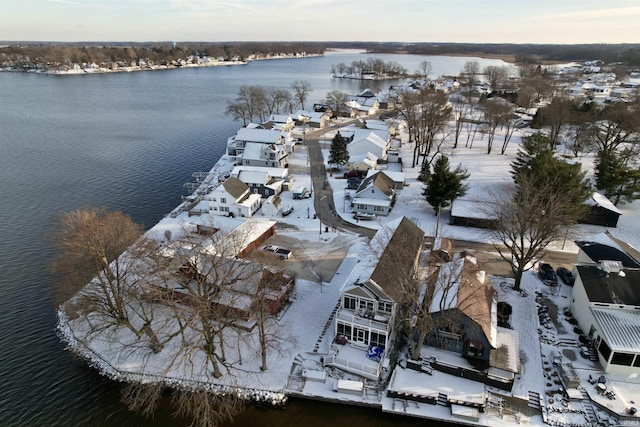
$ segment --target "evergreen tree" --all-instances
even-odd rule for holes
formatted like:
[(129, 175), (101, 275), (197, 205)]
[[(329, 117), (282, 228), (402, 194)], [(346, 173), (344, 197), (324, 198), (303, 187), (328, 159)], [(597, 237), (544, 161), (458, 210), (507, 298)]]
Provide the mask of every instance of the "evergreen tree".
[(349, 154), (347, 148), (347, 141), (338, 131), (332, 141), (328, 163), (333, 164), (340, 166), (347, 164), (349, 159)]
[(467, 193), (468, 186), (462, 182), (469, 177), (467, 170), (458, 165), (455, 170), (451, 171), (448, 157), (444, 155), (440, 155), (436, 161), (433, 168), (433, 173), (429, 175), (427, 185), (422, 194), (426, 200), (435, 210), (437, 215), (441, 208), (449, 206), (453, 200)]
[(640, 199), (640, 170), (632, 161), (634, 157), (631, 150), (627, 149), (618, 152), (614, 151), (608, 154), (601, 151), (598, 155), (595, 171), (597, 188), (616, 205), (621, 202), (631, 202), (636, 199)]
[[(581, 163), (569, 163), (555, 156), (550, 144), (550, 138), (540, 133), (536, 133), (523, 139), (522, 148), (518, 153), (516, 159), (512, 164), (512, 175), (517, 186), (524, 174), (529, 178), (526, 182), (533, 182), (546, 192), (552, 192), (556, 195), (561, 196), (572, 214), (564, 217), (569, 218), (569, 222), (575, 222), (584, 214), (586, 208), (584, 203), (591, 195), (592, 190), (589, 183), (585, 178), (586, 171), (582, 171)], [(542, 197), (551, 197), (551, 193), (546, 195)]]

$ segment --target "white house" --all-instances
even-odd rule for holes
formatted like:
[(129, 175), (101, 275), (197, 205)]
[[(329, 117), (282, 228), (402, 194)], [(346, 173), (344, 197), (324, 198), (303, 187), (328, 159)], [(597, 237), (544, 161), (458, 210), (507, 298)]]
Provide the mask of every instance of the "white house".
[(262, 211), (263, 215), (271, 217), (278, 215), (281, 211), (282, 207), (283, 207), (282, 200), (279, 196), (272, 195), (265, 200), (262, 205)]
[(251, 192), (260, 194), (265, 198), (274, 195), (278, 195), (283, 191), (289, 190), (293, 185), (293, 176), (288, 174), (288, 168), (275, 168), (248, 166), (235, 166), (230, 175), (232, 177), (239, 179), (250, 187)]
[(347, 169), (350, 170), (366, 171), (375, 170), (377, 166), (377, 160), (378, 160), (376, 156), (368, 152), (369, 153), (350, 156), (347, 165)]
[(240, 164), (246, 166), (266, 167), (277, 168), (288, 168), (288, 154), (284, 145), (280, 144), (268, 144), (257, 142), (246, 142), (240, 158), (236, 156), (236, 164)]
[(272, 124), (273, 129), (282, 131), (287, 132), (291, 131), (295, 126), (295, 122), (291, 116), (292, 115), (282, 115), (272, 114), (268, 121)]
[(231, 137), (227, 140), (227, 154), (239, 164), (244, 164), (242, 161), (248, 143), (252, 143), (268, 145), (280, 146), (284, 147), (285, 141), (284, 135), (279, 130), (265, 129), (258, 125), (254, 126), (249, 126), (239, 129), (236, 134)]
[(356, 129), (353, 136), (352, 140), (348, 143), (347, 148), (350, 156), (363, 155), (367, 153), (371, 153), (379, 159), (386, 159), (388, 151), (390, 147), (390, 139), (389, 132), (384, 130)]
[(355, 213), (368, 213), (386, 216), (389, 214), (395, 203), (395, 182), (387, 175), (383, 172), (379, 171), (367, 177), (362, 181), (355, 194), (351, 204), (352, 211)]
[(323, 112), (309, 111), (299, 110), (292, 116), (297, 117), (296, 121), (298, 125), (306, 125), (312, 128), (324, 128), (330, 123), (331, 115), (327, 112)]
[(251, 192), (248, 186), (237, 178), (228, 178), (203, 198), (209, 202), (209, 213), (226, 216), (248, 217), (252, 217), (256, 211), (260, 208), (262, 202), (262, 198), (259, 194), (255, 194)]
[(581, 329), (591, 338), (599, 360), (605, 372), (626, 375), (640, 375), (640, 264), (637, 252), (626, 244), (603, 233), (585, 241), (576, 242), (580, 248), (575, 271), (576, 277), (572, 292), (572, 312)]

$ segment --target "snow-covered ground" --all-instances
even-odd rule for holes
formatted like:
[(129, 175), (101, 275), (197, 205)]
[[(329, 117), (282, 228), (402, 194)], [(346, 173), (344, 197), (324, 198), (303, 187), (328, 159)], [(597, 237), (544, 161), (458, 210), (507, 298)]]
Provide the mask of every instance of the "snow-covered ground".
[[(276, 320), (280, 349), (270, 351), (266, 371), (260, 371), (260, 355), (256, 333), (227, 348), (227, 359), (237, 363), (237, 371), (215, 381), (218, 385), (246, 388), (268, 399), (278, 399), (284, 393), (376, 406), (386, 411), (452, 421), (450, 409), (442, 406), (412, 402), (408, 405), (387, 397), (384, 391), (371, 389), (359, 394), (337, 392), (333, 389), (337, 380), (361, 380), (352, 375), (330, 370), (324, 374), (312, 373), (324, 371), (320, 356), (327, 353), (333, 338), (332, 312), (339, 300), (339, 293), (351, 271), (358, 268), (358, 260), (363, 259), (369, 250), (366, 239), (340, 231), (325, 232), (314, 211), (313, 199), (293, 200), (291, 191), (281, 194), (283, 205), (294, 205), (294, 212), (287, 217), (267, 218), (259, 212), (255, 218), (278, 220), (277, 233), (302, 242), (324, 242), (328, 252), (333, 242), (347, 235), (351, 241), (350, 249), (334, 277), (321, 281), (297, 280), (292, 302)], [(508, 302), (513, 308), (511, 326), (519, 333), (522, 365), (522, 372), (514, 384), (513, 395), (527, 399), (529, 392), (538, 393), (548, 405), (547, 421), (579, 425), (585, 422), (582, 405), (560, 399), (552, 391), (558, 389), (557, 376), (549, 360), (551, 351), (568, 342), (571, 350), (580, 350), (570, 342), (578, 339), (570, 328), (560, 333), (553, 324), (539, 325), (537, 308), (543, 298), (554, 303), (561, 315), (570, 302), (570, 287), (548, 288), (530, 271), (524, 275), (521, 292), (512, 291), (510, 278), (491, 277), (500, 301)], [(179, 339), (172, 340), (160, 354), (152, 354), (124, 330), (113, 331), (87, 338), (85, 318), (66, 320), (63, 313), (60, 332), (71, 346), (105, 374), (123, 380), (168, 377), (171, 384), (193, 384), (194, 380), (208, 382), (213, 380), (191, 364), (177, 363), (172, 356), (180, 351)], [(476, 140), (472, 149), (465, 148), (466, 134), (461, 135), (458, 149), (445, 149), (452, 165), (462, 164), (470, 172), (468, 198), (486, 198), (510, 182), (509, 165), (517, 151), (522, 136), (528, 129), (515, 134), (504, 156), (496, 152), (489, 155), (483, 142)], [(417, 180), (418, 169), (408, 167), (412, 155), (405, 136), (400, 137), (405, 140), (403, 157), (405, 161), (406, 186), (401, 190), (391, 215), (370, 221), (359, 221), (359, 225), (378, 229), (388, 222), (406, 215), (428, 235), (435, 235), (437, 219), (421, 195), (424, 185)], [(440, 373), (429, 375), (398, 368), (394, 378), (394, 387), (439, 390), (446, 388), (452, 393), (487, 396), (493, 391), (473, 381)], [(623, 213), (617, 228), (607, 231), (636, 247), (640, 247), (640, 200), (632, 204), (618, 207)], [(449, 225), (445, 213), (439, 221), (438, 236), (481, 242), (490, 242), (490, 232), (483, 230)], [(542, 424), (541, 416), (481, 414), (477, 421), (454, 420), (479, 425), (514, 425), (525, 419), (531, 424)], [(344, 219), (355, 223), (345, 196), (345, 181), (339, 173), (326, 178), (333, 189), (336, 211)], [(604, 227), (580, 225), (572, 228), (567, 241), (554, 242), (553, 249), (577, 253), (577, 247), (571, 240), (602, 232)], [(194, 219), (178, 208), (149, 232), (158, 236)], [(289, 159), (291, 170), (305, 171), (308, 153), (299, 145)], [(579, 372), (595, 372), (596, 367), (577, 353), (574, 363)], [(296, 186), (311, 186), (310, 175), (295, 172)], [(223, 158), (212, 171), (221, 175), (233, 168)], [(307, 380), (289, 378), (294, 365), (307, 372)], [(321, 246), (314, 246), (314, 256), (320, 259), (324, 253)], [(333, 133), (326, 133), (325, 158)], [(591, 157), (581, 158), (584, 166), (590, 166)], [(224, 218), (215, 216), (215, 221), (224, 222)]]

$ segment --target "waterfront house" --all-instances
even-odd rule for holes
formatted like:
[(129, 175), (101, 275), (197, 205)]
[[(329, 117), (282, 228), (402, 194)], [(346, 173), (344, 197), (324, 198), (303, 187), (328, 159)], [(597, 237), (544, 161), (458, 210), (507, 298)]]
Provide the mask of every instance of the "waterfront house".
[(389, 364), (388, 357), (396, 336), (395, 319), (400, 303), (402, 284), (414, 279), (421, 251), (424, 234), (421, 229), (404, 216), (387, 224), (378, 230), (370, 244), (371, 250), (368, 256), (358, 261), (362, 265), (362, 269), (352, 269), (340, 296), (339, 308), (336, 315), (335, 328), (336, 337), (331, 347), (331, 354), (323, 360), (325, 364), (378, 381), (384, 375)]
[(280, 144), (265, 144), (257, 142), (246, 142), (244, 148), (241, 160), (235, 163), (247, 166), (265, 167), (278, 168), (288, 168), (288, 155), (285, 146)]
[(293, 117), (296, 118), (296, 124), (299, 126), (306, 126), (310, 128), (322, 129), (329, 125), (331, 117), (330, 111), (312, 111), (300, 110), (293, 114)]
[(288, 132), (292, 130), (295, 126), (295, 122), (291, 116), (292, 115), (283, 115), (273, 114), (269, 117), (268, 122), (272, 129), (277, 130), (284, 132)]
[(286, 191), (293, 186), (293, 177), (288, 173), (288, 169), (284, 168), (272, 168), (252, 166), (235, 166), (230, 176), (238, 179), (248, 185), (252, 193), (260, 194), (264, 198), (274, 195), (279, 195), (282, 191)]
[(230, 177), (216, 187), (203, 198), (209, 202), (209, 213), (216, 215), (244, 217), (252, 217), (255, 212), (260, 208), (262, 201), (262, 197), (258, 194), (252, 193), (247, 185), (238, 179)]
[(219, 285), (217, 291), (206, 299), (210, 309), (214, 310), (230, 324), (242, 330), (251, 331), (255, 328), (261, 315), (275, 315), (284, 308), (294, 287), (294, 280), (280, 271), (274, 272), (263, 266), (244, 260), (236, 260), (215, 255), (213, 256), (195, 256), (178, 269), (184, 279), (179, 283), (166, 282), (162, 285), (156, 285), (156, 289), (163, 293), (166, 297), (180, 302), (187, 308), (194, 306), (198, 309), (198, 305), (202, 303), (201, 291), (198, 290), (202, 283), (214, 283)]
[(463, 252), (455, 255), (451, 261), (442, 263), (430, 284), (433, 288), (430, 306), (430, 311), (435, 329), (428, 339), (429, 344), (436, 347), (456, 352), (466, 358), (484, 362), (488, 365), (491, 350), (495, 348), (497, 333), (497, 295), (485, 271), (478, 266), (477, 259), (469, 254)]
[[(440, 350), (423, 350), (424, 354), (436, 354), (428, 357), (430, 368), (454, 375), (461, 376), (508, 391), (512, 389), (516, 376), (520, 371), (520, 349), (518, 333), (510, 329), (498, 326), (497, 303), (497, 294), (490, 281), (486, 272), (481, 269), (476, 258), (465, 252), (457, 253), (451, 258), (440, 255), (434, 264), (438, 269), (429, 278), (427, 295), (433, 329), (425, 340), (425, 344)], [(457, 355), (460, 359), (443, 356), (442, 350)]]
[[(231, 137), (227, 140), (227, 153), (236, 164), (248, 164), (243, 162), (248, 143), (253, 145), (251, 147), (259, 145), (273, 146), (273, 152), (277, 151), (286, 154), (286, 150), (284, 150), (285, 136), (279, 130), (265, 129), (261, 125), (251, 124), (238, 130), (236, 134)], [(279, 165), (273, 165), (269, 164), (263, 166), (280, 167), (284, 167)], [(258, 147), (258, 152), (262, 151)], [(255, 153), (250, 154), (255, 156)], [(274, 154), (274, 159), (277, 157)]]
[(624, 375), (637, 375), (640, 370), (640, 254), (633, 248), (606, 233), (602, 233), (588, 240), (576, 242), (580, 246), (575, 271), (575, 281), (572, 290), (572, 313), (582, 331), (586, 333), (596, 351), (599, 361), (605, 372)]
[(387, 174), (381, 171), (377, 171), (367, 177), (361, 182), (356, 191), (351, 203), (351, 208), (354, 213), (366, 213), (387, 216), (395, 204), (396, 192), (395, 188), (396, 184)]

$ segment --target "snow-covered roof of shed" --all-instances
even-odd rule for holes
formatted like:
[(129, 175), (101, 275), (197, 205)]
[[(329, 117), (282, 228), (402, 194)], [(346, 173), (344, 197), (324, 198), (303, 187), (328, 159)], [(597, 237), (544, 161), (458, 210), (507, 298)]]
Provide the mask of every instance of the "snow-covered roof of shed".
[(598, 206), (616, 213), (622, 216), (622, 213), (607, 197), (600, 193), (594, 192), (591, 197), (591, 198), (586, 201), (586, 204)]

